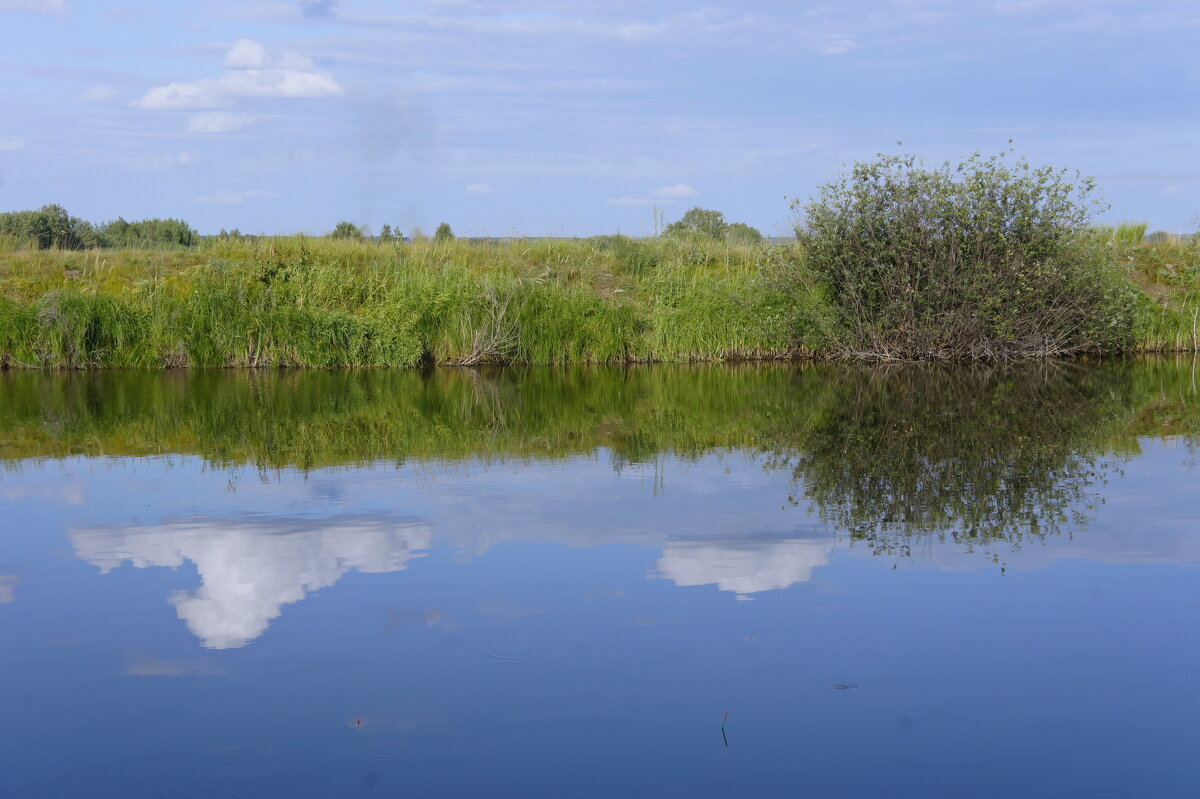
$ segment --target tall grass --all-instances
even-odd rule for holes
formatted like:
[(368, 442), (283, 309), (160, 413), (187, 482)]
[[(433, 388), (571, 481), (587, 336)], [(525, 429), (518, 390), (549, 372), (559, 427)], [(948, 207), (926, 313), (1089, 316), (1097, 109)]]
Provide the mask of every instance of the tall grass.
[(779, 248), (654, 240), (548, 240), (472, 243), (452, 240), (384, 245), (372, 242), (287, 237), (249, 242), (230, 239), (207, 242), (199, 259), (189, 253), (19, 253), (0, 259), (0, 356), (8, 365), (53, 368), (132, 366), (303, 366), (308, 367), (582, 363), (706, 360), (784, 356), (796, 351), (803, 324), (793, 311), (795, 299), (765, 277), (783, 268)]
[[(685, 238), (637, 239), (615, 236), (583, 240), (373, 242), (296, 237), (209, 240), (189, 251), (136, 250), (58, 251), (0, 250), (0, 364), (11, 367), (50, 368), (275, 366), (302, 367), (677, 362), (783, 358), (830, 354), (839, 329), (826, 286), (814, 280), (801, 245), (742, 244)], [(1192, 241), (1153, 242), (1137, 236), (1109, 234), (1102, 244), (1138, 301), (1133, 349), (1158, 351), (1200, 348), (1200, 248)]]

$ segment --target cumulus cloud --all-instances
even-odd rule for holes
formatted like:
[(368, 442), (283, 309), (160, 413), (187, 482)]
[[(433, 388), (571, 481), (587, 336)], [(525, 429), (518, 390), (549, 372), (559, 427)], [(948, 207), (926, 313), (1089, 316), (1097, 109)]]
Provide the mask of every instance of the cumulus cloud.
[(132, 103), (133, 107), (149, 110), (169, 110), (219, 108), (230, 105), (242, 98), (324, 98), (344, 94), (344, 88), (327, 72), (317, 70), (311, 59), (292, 51), (270, 52), (263, 44), (251, 39), (239, 39), (231, 47), (224, 60), (226, 71), (221, 77), (171, 83), (150, 89), (145, 95)]
[(33, 13), (54, 14), (65, 17), (69, 9), (66, 0), (0, 0), (0, 11), (13, 11)]
[(207, 112), (195, 115), (189, 119), (185, 130), (193, 133), (216, 134), (235, 132), (242, 130), (253, 122), (253, 117), (249, 115), (229, 112)]
[(277, 193), (260, 190), (246, 190), (240, 191), (220, 190), (212, 194), (197, 197), (194, 202), (198, 204), (219, 205), (237, 205), (251, 199), (276, 199), (281, 196)]
[(0, 140), (0, 152), (10, 151), (14, 151), (22, 149), (25, 147), (25, 142), (21, 140)]
[(106, 573), (128, 561), (138, 568), (158, 566), (176, 568), (188, 561), (194, 563), (202, 584), (194, 592), (178, 591), (169, 598), (178, 616), (208, 649), (239, 648), (260, 636), (287, 605), (298, 602), (320, 588), (331, 586), (351, 570), (374, 573), (399, 571), (433, 543), (428, 525), (381, 516), (350, 515), (326, 519), (246, 517), (225, 518), (191, 517), (141, 527), (95, 527), (72, 530), (70, 537), (76, 554)]
[(748, 538), (730, 541), (677, 540), (669, 542), (657, 564), (657, 576), (671, 580), (681, 586), (716, 585), (719, 590), (736, 593), (739, 599), (749, 599), (754, 593), (785, 588), (795, 583), (810, 581), (814, 567), (828, 564), (834, 545), (832, 539), (791, 539), (785, 540)]
[(480, 183), (474, 183), (466, 186), (466, 192), (472, 195), (479, 196), (485, 195), (494, 192), (494, 187), (488, 184)]
[(699, 192), (692, 186), (684, 183), (678, 183), (668, 186), (660, 187), (654, 190), (653, 194), (658, 197), (679, 198), (688, 198), (698, 196)]
[(627, 196), (626, 197), (610, 198), (606, 201), (608, 205), (623, 206), (645, 206), (651, 204), (651, 199)]
[(97, 85), (87, 89), (79, 95), (77, 99), (84, 102), (103, 102), (111, 99), (116, 95), (116, 91), (112, 87), (101, 85)]

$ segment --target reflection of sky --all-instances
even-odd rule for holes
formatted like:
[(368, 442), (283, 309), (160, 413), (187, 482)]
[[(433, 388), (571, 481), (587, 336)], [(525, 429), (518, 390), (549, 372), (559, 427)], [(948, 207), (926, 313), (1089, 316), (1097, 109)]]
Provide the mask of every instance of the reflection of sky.
[[(807, 581), (833, 557), (835, 536), (800, 509), (780, 501), (789, 491), (785, 473), (770, 472), (736, 454), (713, 455), (693, 462), (667, 460), (657, 468), (610, 469), (608, 454), (551, 464), (420, 466), (412, 470), (331, 470), (303, 476), (285, 472), (260, 481), (242, 472), (214, 472), (190, 458), (122, 462), (66, 461), (6, 476), (5, 497), (86, 509), (88, 520), (69, 524), (74, 553), (106, 572), (127, 561), (139, 568), (195, 565), (200, 585), (169, 595), (176, 613), (207, 647), (233, 648), (258, 638), (285, 607), (339, 581), (347, 572), (387, 572), (405, 569), (409, 560), (439, 545), (453, 548), (462, 560), (482, 556), (503, 543), (551, 541), (579, 548), (620, 543), (645, 545), (661, 553), (650, 575), (683, 587), (710, 586), (743, 599)], [(1200, 560), (1200, 538), (1194, 535), (1188, 503), (1163, 502), (1163, 475), (1189, 482), (1190, 471), (1162, 467), (1185, 456), (1167, 445), (1128, 466), (1126, 477), (1105, 488), (1108, 501), (1092, 525), (1076, 534), (995, 547), (1008, 568), (1034, 568), (1065, 557), (1108, 562), (1177, 562)], [(956, 546), (916, 541), (910, 565), (928, 564), (955, 571), (990, 568), (992, 561)], [(1154, 506), (1154, 530), (1145, 530), (1136, 507)], [(0, 577), (0, 601), (12, 599), (15, 577)]]
[[(404, 467), (273, 474), (213, 469), (192, 458), (57, 461), (0, 473), (0, 575), (17, 575), (16, 600), (0, 608), (0, 794), (16, 796), (149, 796), (184, 780), (196, 795), (285, 795), (299, 799), (403, 791), (419, 795), (562, 795), (714, 795), (792, 796), (800, 783), (812, 796), (1000, 796), (1116, 792), (1181, 798), (1194, 788), (1196, 622), (1200, 600), (1193, 569), (1174, 566), (1200, 560), (1186, 454), (1152, 443), (1107, 484), (1089, 527), (1003, 553), (1007, 575), (986, 555), (949, 544), (917, 545), (912, 559), (873, 556), (786, 501), (796, 486), (736, 454), (615, 473), (605, 453), (567, 463)], [(365, 756), (371, 745), (411, 743), (413, 757), (392, 763)], [(729, 710), (729, 750), (721, 742), (719, 722)], [(878, 768), (861, 769), (862, 751), (870, 751)]]
[(168, 520), (156, 525), (77, 528), (70, 535), (77, 555), (107, 572), (127, 560), (140, 568), (151, 566), (179, 567), (187, 560), (195, 564), (202, 584), (195, 592), (177, 592), (170, 598), (179, 616), (208, 648), (221, 649), (241, 646), (261, 635), (285, 605), (295, 603), (316, 590), (330, 586), (351, 570), (376, 573), (400, 570), (432, 542), (427, 525), (384, 517), (347, 515), (321, 519), (286, 517), (196, 517)]

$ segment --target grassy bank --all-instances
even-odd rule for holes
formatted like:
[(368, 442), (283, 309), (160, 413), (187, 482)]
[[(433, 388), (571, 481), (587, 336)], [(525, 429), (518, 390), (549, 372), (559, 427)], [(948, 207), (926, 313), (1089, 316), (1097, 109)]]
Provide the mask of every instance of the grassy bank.
[[(768, 359), (828, 355), (838, 320), (821, 284), (808, 273), (800, 244), (741, 244), (692, 238), (634, 239), (610, 236), (584, 240), (466, 241), (390, 243), (289, 237), (252, 241), (210, 240), (192, 249), (63, 251), (0, 247), (0, 360), (5, 366), (36, 368), (294, 366), (310, 367), (651, 362)], [(1160, 352), (1197, 349), (1200, 344), (1200, 249), (1186, 241), (1149, 242), (1114, 231), (1099, 231), (1098, 236), (1138, 301), (1135, 329), (1125, 349)]]
[(0, 252), (0, 354), (8, 365), (41, 368), (210, 366), (409, 366), (421, 363), (464, 365), (491, 363), (541, 364), (777, 358), (805, 352), (805, 314), (818, 303), (790, 280), (799, 268), (794, 247), (732, 244), (698, 240), (636, 240), (614, 237), (582, 241), (422, 242), (395, 244), (288, 237), (253, 242), (215, 241), (191, 251)]

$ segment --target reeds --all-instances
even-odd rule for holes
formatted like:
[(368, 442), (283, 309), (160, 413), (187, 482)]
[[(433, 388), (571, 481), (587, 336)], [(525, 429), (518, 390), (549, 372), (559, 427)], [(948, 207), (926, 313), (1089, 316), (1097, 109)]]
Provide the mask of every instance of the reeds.
[[(750, 245), (692, 240), (603, 237), (583, 240), (421, 241), (400, 244), (295, 237), (251, 240), (211, 239), (190, 251), (0, 251), (0, 365), (17, 368), (212, 367), (248, 366), (307, 367), (668, 362), (774, 359), (824, 354), (836, 331), (831, 303), (808, 273), (798, 244)], [(1188, 240), (1151, 242), (1140, 236), (1108, 234), (1115, 261), (1140, 299), (1134, 350), (1200, 350), (1200, 247)]]

